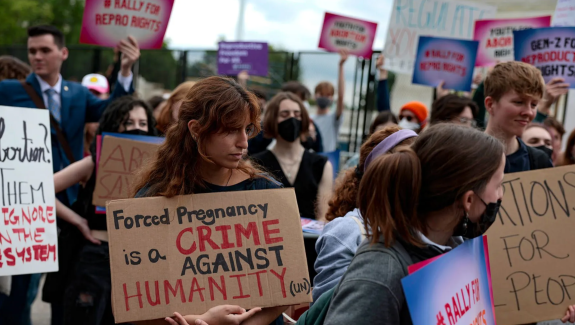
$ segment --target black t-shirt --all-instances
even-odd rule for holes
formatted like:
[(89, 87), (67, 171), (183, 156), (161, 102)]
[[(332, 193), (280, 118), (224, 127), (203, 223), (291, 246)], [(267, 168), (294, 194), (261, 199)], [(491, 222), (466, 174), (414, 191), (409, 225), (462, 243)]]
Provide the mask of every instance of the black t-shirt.
[(265, 168), (270, 172), (287, 188), (294, 188), (301, 217), (315, 219), (315, 210), (319, 186), (325, 165), (328, 161), (327, 157), (307, 151), (304, 152), (295, 180), (294, 184), (290, 184), (274, 154), (271, 151), (267, 150), (263, 152), (252, 156), (256, 162)]
[(529, 158), (529, 154), (527, 150), (527, 146), (525, 144), (521, 139), (517, 138), (519, 144), (519, 148), (516, 152), (506, 156), (506, 160), (504, 174), (511, 173), (527, 171), (531, 170), (530, 162)]
[(553, 167), (553, 163), (548, 158), (545, 153), (536, 148), (528, 147), (520, 138), (516, 138), (519, 144), (519, 149), (513, 154), (506, 156), (506, 160), (504, 172), (505, 174), (510, 173), (521, 172)]
[(229, 186), (221, 186), (209, 183), (206, 183), (206, 188), (200, 189), (196, 191), (196, 194), (209, 193), (226, 192), (241, 191), (252, 190), (275, 189), (282, 187), (280, 183), (270, 178), (271, 180), (264, 178), (257, 178), (255, 179), (248, 179), (237, 184)]

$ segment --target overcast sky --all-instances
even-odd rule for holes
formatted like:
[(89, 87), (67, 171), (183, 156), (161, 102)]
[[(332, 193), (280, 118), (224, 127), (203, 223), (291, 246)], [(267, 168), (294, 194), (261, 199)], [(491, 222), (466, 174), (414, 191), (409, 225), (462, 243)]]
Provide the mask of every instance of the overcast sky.
[[(377, 33), (373, 49), (381, 49), (387, 27), (393, 1), (389, 0), (246, 0), (244, 32), (244, 40), (251, 41), (265, 41), (274, 46), (278, 46), (290, 51), (307, 50), (316, 50), (323, 21), (324, 13), (328, 11), (333, 13), (371, 21), (378, 23)], [(228, 42), (235, 40), (237, 23), (239, 12), (239, 0), (176, 0), (169, 23), (166, 35), (171, 48), (215, 49), (218, 38), (222, 34)]]

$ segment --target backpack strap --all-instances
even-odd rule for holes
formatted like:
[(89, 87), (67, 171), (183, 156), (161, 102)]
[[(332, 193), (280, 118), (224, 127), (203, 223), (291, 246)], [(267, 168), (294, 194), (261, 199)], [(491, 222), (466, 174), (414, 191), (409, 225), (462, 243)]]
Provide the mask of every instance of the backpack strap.
[[(74, 157), (71, 149), (65, 136), (58, 123), (50, 111), (49, 113), (50, 119), (50, 123), (56, 132), (56, 136), (60, 145), (69, 161), (70, 165), (76, 161)], [(46, 109), (43, 99), (39, 96), (30, 84), (25, 82), (26, 81), (21, 81), (21, 85), (30, 97), (37, 108), (42, 109)]]

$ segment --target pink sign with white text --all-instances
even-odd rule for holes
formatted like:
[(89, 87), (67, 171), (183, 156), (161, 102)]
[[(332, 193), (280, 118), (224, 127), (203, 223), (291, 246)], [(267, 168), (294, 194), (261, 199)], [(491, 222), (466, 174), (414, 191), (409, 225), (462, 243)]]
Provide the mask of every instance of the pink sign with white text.
[(549, 27), (551, 23), (551, 16), (544, 16), (538, 17), (511, 19), (503, 19), (477, 20), (475, 23), (474, 40), (479, 41), (479, 47), (477, 56), (475, 66), (493, 66), (498, 62), (513, 61), (514, 57), (513, 46), (514, 48), (513, 31), (518, 30), (531, 29), (536, 28)]
[(141, 49), (157, 49), (161, 48), (173, 6), (175, 0), (86, 0), (80, 39), (80, 43), (99, 45), (109, 47), (115, 47), (121, 40), (131, 36), (137, 40)]
[(333, 14), (326, 12), (318, 47), (331, 52), (337, 52), (340, 50), (345, 49), (351, 54), (366, 58), (370, 58), (372, 53), (372, 49), (377, 27), (377, 23), (357, 19)]

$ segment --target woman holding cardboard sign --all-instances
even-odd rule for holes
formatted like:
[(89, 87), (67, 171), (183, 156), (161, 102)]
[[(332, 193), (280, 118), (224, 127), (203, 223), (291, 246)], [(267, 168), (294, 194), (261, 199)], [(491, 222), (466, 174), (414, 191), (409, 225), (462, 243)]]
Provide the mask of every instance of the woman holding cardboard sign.
[[(44, 290), (43, 299), (50, 302), (55, 306), (64, 304), (64, 324), (102, 324), (115, 323), (110, 308), (110, 299), (101, 298), (110, 296), (110, 292), (105, 292), (106, 282), (110, 283), (110, 269), (108, 259), (104, 258), (108, 253), (106, 222), (105, 216), (96, 214), (92, 199), (96, 181), (95, 165), (96, 155), (96, 140), (90, 146), (91, 155), (71, 165), (54, 175), (55, 193), (79, 183), (83, 184), (76, 201), (70, 209), (56, 199), (57, 216), (75, 226), (79, 231), (61, 225), (62, 231), (59, 237), (60, 272), (48, 274)], [(100, 135), (104, 132), (124, 133), (146, 135), (155, 135), (155, 121), (150, 107), (143, 101), (127, 96), (113, 101), (103, 114), (96, 134)], [(92, 289), (96, 287), (101, 288), (100, 292)], [(85, 317), (90, 314), (89, 322)], [(83, 241), (82, 236), (87, 240)]]
[[(135, 197), (172, 196), (204, 193), (272, 189), (282, 187), (279, 183), (244, 159), (248, 145), (248, 139), (260, 132), (260, 108), (256, 96), (243, 88), (233, 80), (220, 77), (211, 77), (200, 81), (191, 88), (181, 105), (178, 119), (167, 131), (165, 141), (146, 167), (141, 170), (134, 187)], [(288, 307), (275, 307), (262, 310), (255, 308), (247, 312), (237, 306), (217, 306), (200, 315), (185, 315), (184, 320), (192, 325), (198, 318), (211, 325), (226, 324), (256, 324), (267, 325), (279, 316)]]

